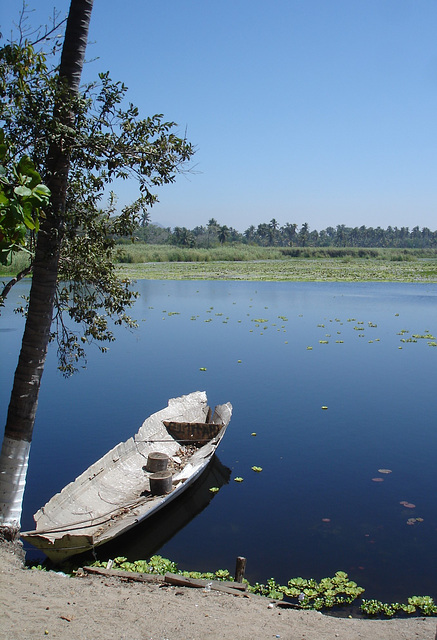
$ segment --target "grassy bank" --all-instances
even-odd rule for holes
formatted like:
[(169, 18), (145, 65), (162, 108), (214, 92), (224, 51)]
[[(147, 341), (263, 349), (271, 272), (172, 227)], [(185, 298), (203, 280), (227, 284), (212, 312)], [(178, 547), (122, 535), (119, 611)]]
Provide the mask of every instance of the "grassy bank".
[[(295, 248), (253, 247), (245, 245), (219, 247), (210, 249), (191, 249), (157, 245), (136, 244), (117, 247), (118, 267), (122, 276), (134, 279), (209, 280), (295, 281), (336, 281), (437, 282), (437, 254), (436, 250), (397, 249), (323, 248)], [(0, 276), (5, 281), (24, 267), (22, 258), (20, 263), (16, 262), (11, 268), (0, 270)]]
[(437, 251), (432, 249), (369, 248), (347, 247), (264, 247), (253, 245), (238, 244), (213, 247), (209, 249), (201, 248), (188, 248), (169, 245), (151, 245), (139, 242), (132, 244), (122, 244), (117, 246), (117, 258), (120, 263), (132, 264), (154, 262), (235, 262), (265, 260), (312, 259), (334, 259), (351, 260), (356, 259), (398, 262), (415, 261), (422, 258), (431, 259), (437, 259)]

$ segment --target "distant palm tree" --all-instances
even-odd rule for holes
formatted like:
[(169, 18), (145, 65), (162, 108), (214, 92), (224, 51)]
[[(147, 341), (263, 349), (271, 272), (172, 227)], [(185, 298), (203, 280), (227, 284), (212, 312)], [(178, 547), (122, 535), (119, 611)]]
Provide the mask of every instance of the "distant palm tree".
[(227, 240), (229, 238), (230, 232), (227, 226), (225, 225), (220, 227), (218, 235), (219, 242), (223, 245)]
[(299, 242), (303, 247), (306, 246), (307, 240), (308, 242), (309, 230), (309, 224), (305, 222), (306, 223), (303, 223), (298, 235), (299, 237)]
[(296, 236), (297, 223), (286, 223), (281, 229), (281, 231), (283, 235), (286, 239), (289, 245), (291, 247)]

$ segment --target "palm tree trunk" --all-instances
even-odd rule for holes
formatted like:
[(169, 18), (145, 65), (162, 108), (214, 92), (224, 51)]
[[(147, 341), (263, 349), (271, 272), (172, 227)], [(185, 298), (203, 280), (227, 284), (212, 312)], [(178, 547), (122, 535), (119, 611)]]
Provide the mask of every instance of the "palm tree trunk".
[[(49, 342), (58, 273), (58, 264), (63, 232), (68, 175), (70, 162), (68, 140), (55, 141), (50, 145), (46, 165), (46, 183), (51, 191), (51, 208), (38, 234), (27, 318), (9, 406), (4, 438), (0, 459), (0, 529), (4, 536), (13, 539), (19, 532), (23, 497), (26, 479), (29, 453), (38, 401), (39, 391)], [(84, 60), (93, 0), (71, 0), (70, 10), (67, 22), (59, 74), (59, 84), (72, 96), (78, 93)], [(63, 125), (74, 128), (74, 115), (61, 99), (55, 107), (53, 117)]]

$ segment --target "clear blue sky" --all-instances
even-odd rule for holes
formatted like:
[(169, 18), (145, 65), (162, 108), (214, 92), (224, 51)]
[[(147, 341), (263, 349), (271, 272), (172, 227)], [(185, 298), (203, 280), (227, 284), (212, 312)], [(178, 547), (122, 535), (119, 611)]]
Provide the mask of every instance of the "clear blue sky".
[[(276, 218), (280, 224), (308, 222), (311, 230), (344, 224), (348, 226), (425, 226), (437, 230), (437, 0), (168, 0), (95, 0), (87, 58), (100, 58), (86, 66), (86, 78), (104, 69), (129, 87), (129, 96), (144, 116), (160, 113), (175, 121), (196, 147), (195, 174), (178, 177), (176, 184), (162, 188), (150, 218), (168, 227), (204, 225), (212, 217), (239, 230)], [(29, 0), (29, 6), (37, 7), (32, 21), (43, 24), (54, 7), (66, 13), (69, 0)], [(21, 0), (10, 0), (0, 11), (2, 32), (6, 34), (21, 5)], [(118, 190), (122, 204), (137, 194), (134, 185)]]

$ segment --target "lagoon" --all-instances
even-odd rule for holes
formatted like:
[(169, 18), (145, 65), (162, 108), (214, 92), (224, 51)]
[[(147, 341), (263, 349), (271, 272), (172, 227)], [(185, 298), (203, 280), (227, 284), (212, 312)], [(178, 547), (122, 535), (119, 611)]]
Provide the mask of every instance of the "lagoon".
[[(435, 452), (437, 447), (435, 378), (437, 353), (437, 284), (159, 281), (138, 281), (140, 295), (133, 312), (140, 327), (135, 331), (117, 330), (117, 339), (104, 356), (89, 346), (87, 368), (66, 381), (56, 370), (56, 347), (50, 348), (42, 385), (25, 496), (22, 528), (33, 528), (32, 514), (53, 495), (111, 447), (134, 433), (146, 416), (166, 405), (169, 398), (199, 389), (206, 390), (211, 404), (229, 401), (234, 405), (233, 418), (217, 454), (223, 470), (220, 490), (194, 518), (160, 547), (158, 552), (178, 563), (179, 568), (205, 571), (233, 567), (237, 554), (247, 557), (247, 577), (252, 583), (274, 577), (280, 584), (297, 575), (319, 579), (341, 569), (366, 590), (364, 597), (404, 601), (410, 595), (437, 595), (435, 547), (437, 521)], [(21, 337), (22, 319), (11, 312), (12, 298), (0, 317), (0, 336), (2, 352), (1, 416), (3, 424)], [(137, 560), (146, 548), (144, 528), (110, 551)], [(14, 290), (15, 299), (29, 287), (21, 282)], [(260, 474), (253, 471), (252, 465), (262, 467)], [(104, 559), (104, 546), (96, 554)]]

